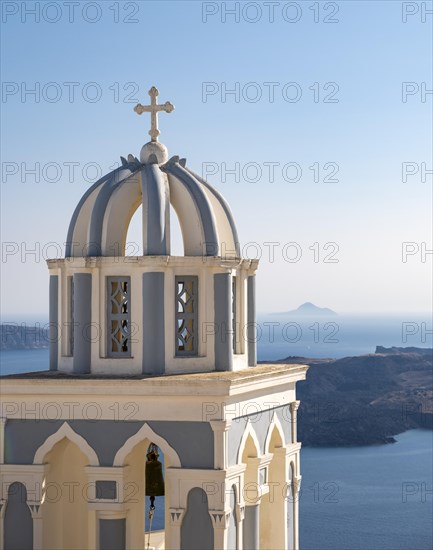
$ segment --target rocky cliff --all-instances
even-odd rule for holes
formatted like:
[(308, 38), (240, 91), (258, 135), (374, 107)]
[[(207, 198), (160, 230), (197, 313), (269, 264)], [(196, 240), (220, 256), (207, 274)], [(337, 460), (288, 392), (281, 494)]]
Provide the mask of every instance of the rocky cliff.
[(415, 348), (387, 348), (378, 347), (375, 354), (339, 359), (313, 359), (294, 357), (289, 357), (281, 361), (285, 363), (302, 363), (310, 365), (306, 381), (297, 384), (297, 395), (301, 402), (298, 428), (299, 440), (309, 446), (342, 446), (367, 445), (394, 442), (393, 436), (412, 428), (433, 428), (433, 381), (432, 350)]

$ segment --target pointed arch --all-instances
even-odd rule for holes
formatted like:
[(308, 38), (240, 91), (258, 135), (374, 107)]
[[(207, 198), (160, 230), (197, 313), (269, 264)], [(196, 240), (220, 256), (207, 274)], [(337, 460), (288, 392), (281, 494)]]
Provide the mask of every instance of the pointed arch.
[(249, 437), (250, 435), (255, 447), (257, 457), (261, 455), (260, 448), (260, 444), (256, 433), (254, 429), (250, 420), (248, 420), (243, 434), (241, 440), (238, 451), (237, 456), (237, 464), (240, 464), (242, 461), (242, 457)]
[(64, 422), (57, 432), (48, 437), (42, 445), (37, 450), (33, 460), (33, 464), (42, 464), (42, 462), (47, 453), (53, 448), (55, 444), (65, 438), (76, 444), (89, 461), (89, 465), (94, 466), (99, 466), (99, 460), (95, 451), (82, 436), (73, 430), (67, 422)]
[(137, 444), (146, 439), (156, 444), (170, 460), (171, 467), (177, 468), (181, 468), (181, 462), (179, 456), (175, 450), (169, 445), (165, 439), (152, 430), (146, 422), (135, 435), (131, 436), (117, 452), (113, 462), (113, 466), (122, 466), (127, 456)]
[(281, 440), (281, 446), (284, 447), (285, 445), (284, 431), (281, 423), (275, 410), (266, 435), (265, 442), (264, 450), (265, 454), (271, 453), (270, 448), (271, 442), (274, 431), (276, 429)]

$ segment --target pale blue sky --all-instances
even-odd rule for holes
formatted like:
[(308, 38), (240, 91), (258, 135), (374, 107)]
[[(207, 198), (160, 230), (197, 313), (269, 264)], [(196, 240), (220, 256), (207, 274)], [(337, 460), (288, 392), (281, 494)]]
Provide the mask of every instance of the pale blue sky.
[[(307, 300), (340, 311), (422, 312), (430, 310), (432, 254), (422, 257), (421, 249), (431, 249), (431, 174), (421, 179), (421, 163), (432, 170), (432, 95), (420, 91), (432, 89), (432, 16), (421, 11), (432, 8), (432, 2), (406, 3), (390, 1), (297, 2), (286, 12), (287, 1), (276, 5), (272, 23), (266, 3), (250, 2), (249, 12), (240, 12), (239, 23), (229, 14), (224, 22), (222, 2), (95, 2), (101, 19), (90, 23), (99, 14), (88, 2), (80, 2), (70, 23), (64, 1), (44, 14), (42, 2), (27, 2), (41, 9), (40, 22), (22, 12), (21, 2), (3, 2), (2, 45), (2, 239), (3, 243), (2, 268), (2, 316), (46, 315), (48, 308), (48, 272), (43, 258), (25, 254), (26, 248), (47, 251), (46, 242), (63, 244), (73, 209), (90, 182), (81, 177), (86, 163), (97, 163), (103, 173), (128, 152), (137, 155), (148, 136), (149, 116), (137, 117), (126, 97), (148, 103), (147, 90), (154, 84), (160, 89), (160, 102), (170, 100), (177, 108), (171, 115), (160, 115), (161, 140), (171, 153), (186, 157), (191, 168), (200, 173), (206, 164), (217, 172), (209, 179), (231, 203), (242, 244), (258, 242), (263, 252), (258, 279), (259, 311), (290, 310)], [(318, 164), (322, 181), (325, 163), (338, 164), (337, 182), (315, 182), (310, 165)], [(281, 92), (285, 84), (295, 82), (302, 95), (298, 102), (288, 102)], [(337, 263), (324, 262), (325, 243), (338, 244)], [(402, 162), (418, 163), (420, 171), (402, 182)], [(402, 102), (402, 82), (414, 82), (420, 90)], [(303, 171), (298, 182), (285, 181), (295, 175), (294, 168), (283, 174), (282, 166), (295, 162)], [(420, 250), (402, 262), (402, 242), (414, 243)], [(221, 94), (222, 87), (234, 88), (237, 82), (241, 91), (239, 101)], [(240, 181), (230, 174), (222, 178), (223, 162), (231, 170), (239, 163)], [(286, 243), (296, 242), (303, 255), (297, 262), (286, 261), (295, 255), (295, 247), (283, 249)], [(40, 83), (39, 101), (20, 95)], [(22, 170), (31, 168), (39, 161), (40, 182)], [(203, 87), (206, 82), (218, 92), (203, 101)], [(140, 239), (136, 218), (129, 233), (132, 241)], [(337, 83), (336, 103), (323, 103), (323, 98), (335, 89)], [(257, 163), (263, 175), (254, 183), (254, 167), (247, 163)], [(269, 101), (269, 82), (276, 82), (274, 102)], [(269, 163), (276, 163), (274, 182), (269, 180)], [(269, 259), (270, 242), (277, 244), (273, 263)], [(71, 103), (66, 82), (76, 82)], [(69, 163), (77, 163), (72, 183), (69, 179)], [(403, 23), (402, 12), (419, 9)], [(256, 90), (263, 94), (257, 102), (248, 101)], [(202, 10), (215, 11), (204, 24)], [(319, 102), (314, 102), (313, 84), (319, 87)], [(100, 101), (90, 102), (96, 89), (101, 93)], [(110, 6), (119, 7), (119, 24)], [(323, 23), (325, 18), (339, 19), (337, 23)], [(254, 258), (254, 247), (243, 248)], [(225, 2), (227, 8), (236, 8), (236, 2)], [(61, 167), (61, 174), (56, 174), (52, 163)], [(98, 172), (89, 168), (89, 181)], [(293, 96), (294, 85), (285, 90)], [(321, 251), (316, 264), (313, 253)], [(139, 22), (121, 22), (129, 17)]]

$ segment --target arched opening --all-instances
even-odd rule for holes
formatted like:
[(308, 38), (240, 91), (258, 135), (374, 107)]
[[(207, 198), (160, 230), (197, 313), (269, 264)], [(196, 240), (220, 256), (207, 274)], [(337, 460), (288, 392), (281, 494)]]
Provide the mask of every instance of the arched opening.
[(133, 215), (130, 221), (127, 231), (125, 249), (125, 256), (139, 256), (143, 254), (143, 240), (142, 217), (142, 205), (140, 204)]
[(286, 495), (287, 487), (285, 481), (285, 456), (282, 436), (277, 426), (273, 426), (268, 446), (268, 452), (273, 454), (272, 459), (268, 466), (267, 482), (269, 486), (269, 492), (263, 495), (260, 507), (260, 548), (267, 550), (285, 550), (287, 547), (286, 542), (287, 538), (286, 531)]
[[(143, 254), (143, 211), (141, 203), (134, 213), (129, 224), (126, 237), (125, 256), (139, 256)], [(184, 256), (184, 246), (182, 233), (178, 217), (174, 209), (170, 204), (170, 254), (173, 256)]]
[(8, 489), (8, 498), (4, 518), (4, 550), (20, 550), (33, 548), (33, 522), (30, 510), (27, 504), (27, 493), (26, 488), (21, 482), (13, 482)]
[(42, 511), (44, 528), (43, 533), (43, 548), (49, 550), (56, 550), (60, 548), (67, 550), (86, 550), (89, 545), (89, 531), (88, 486), (85, 468), (89, 463), (88, 457), (81, 451), (77, 444), (65, 437), (57, 442), (43, 458), (43, 462), (48, 464), (47, 473), (43, 483), (43, 490)]
[(184, 243), (181, 228), (177, 214), (173, 207), (170, 204), (170, 227), (171, 249), (171, 256), (184, 256)]
[(209, 514), (208, 507), (208, 500), (207, 495), (203, 489), (196, 487), (189, 491), (187, 499), (187, 509), (182, 522), (181, 531), (181, 548), (191, 550), (214, 550), (214, 541), (212, 521)]
[(128, 502), (128, 514), (126, 520), (126, 548), (147, 548), (150, 541), (150, 547), (158, 548), (163, 547), (166, 529), (169, 525), (168, 512), (168, 492), (165, 488), (166, 468), (171, 466), (169, 456), (165, 455), (160, 447), (156, 447), (158, 454), (157, 460), (161, 463), (162, 468), (163, 486), (165, 497), (157, 494), (154, 504), (155, 508), (151, 523), (148, 518), (151, 504), (149, 492), (146, 488), (146, 462), (150, 446), (153, 442), (147, 438), (135, 445), (126, 456), (123, 464), (128, 467), (125, 473), (124, 483), (127, 494), (125, 497)]

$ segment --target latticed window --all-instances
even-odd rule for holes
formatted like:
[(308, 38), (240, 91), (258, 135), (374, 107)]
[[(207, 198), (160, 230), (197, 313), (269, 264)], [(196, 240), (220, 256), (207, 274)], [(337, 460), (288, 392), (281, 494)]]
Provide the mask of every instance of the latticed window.
[(198, 278), (195, 276), (176, 276), (175, 280), (176, 290), (176, 324), (175, 328), (176, 336), (176, 355), (197, 355), (198, 351)]
[(111, 357), (127, 357), (131, 355), (130, 334), (130, 277), (107, 277), (107, 314), (108, 312), (107, 325), (108, 332), (107, 339), (107, 354)]

